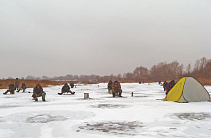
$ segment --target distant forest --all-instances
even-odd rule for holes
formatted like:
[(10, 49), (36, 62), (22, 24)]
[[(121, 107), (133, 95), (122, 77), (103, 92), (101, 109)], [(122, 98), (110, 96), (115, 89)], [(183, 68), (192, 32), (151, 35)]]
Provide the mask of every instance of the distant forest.
[[(192, 67), (190, 63), (186, 68), (183, 64), (181, 64), (176, 61), (170, 62), (172, 63), (161, 62), (156, 65), (152, 66), (150, 69), (146, 69), (148, 68), (142, 66), (138, 67), (132, 72), (124, 73), (122, 76), (121, 74), (115, 75), (112, 74), (108, 76), (90, 75), (79, 75), (81, 76), (69, 74), (65, 76), (51, 77), (46, 76), (38, 77), (30, 76), (30, 75), (25, 78), (21, 78), (19, 79), (34, 80), (59, 80), (72, 81), (76, 81), (83, 82), (81, 81), (100, 82), (107, 82), (110, 80), (117, 80), (123, 82), (142, 82), (161, 81), (168, 80), (166, 81), (173, 80), (177, 80), (185, 76), (191, 76), (196, 78), (200, 78), (211, 79), (211, 59), (206, 59), (204, 56), (203, 58), (196, 60), (194, 66)], [(10, 77), (9, 77), (8, 79), (14, 79)]]

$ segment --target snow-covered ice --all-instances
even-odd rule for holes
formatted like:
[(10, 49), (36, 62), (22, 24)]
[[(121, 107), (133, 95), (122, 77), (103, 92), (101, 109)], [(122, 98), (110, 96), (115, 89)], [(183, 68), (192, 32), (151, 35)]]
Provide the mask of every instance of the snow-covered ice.
[[(82, 84), (78, 84), (76, 88), (72, 88), (71, 90), (77, 93), (74, 95), (58, 95), (57, 93), (61, 91), (62, 86), (50, 86), (43, 89), (47, 93), (46, 98), (46, 102), (42, 102), (40, 97), (38, 103), (32, 100), (31, 93), (16, 93), (13, 95), (8, 94), (6, 95), (0, 94), (0, 137), (3, 138), (82, 138), (105, 138), (109, 137), (114, 138), (124, 137), (141, 138), (160, 138), (164, 137), (179, 138), (211, 138), (211, 102), (203, 102), (181, 103), (162, 101), (161, 99), (165, 97), (165, 93), (162, 87), (157, 83), (147, 83), (143, 84), (133, 83), (121, 83), (123, 94), (123, 98), (117, 97), (113, 98), (111, 94), (108, 94), (107, 87), (107, 83), (101, 83), (99, 84), (90, 84), (86, 85)], [(84, 99), (84, 93), (89, 93), (90, 99)], [(205, 86), (209, 93), (211, 93), (211, 86)], [(6, 92), (6, 89), (0, 89), (0, 93)], [(32, 92), (33, 88), (28, 88), (26, 91)], [(130, 96), (132, 92), (134, 92), (134, 97)]]

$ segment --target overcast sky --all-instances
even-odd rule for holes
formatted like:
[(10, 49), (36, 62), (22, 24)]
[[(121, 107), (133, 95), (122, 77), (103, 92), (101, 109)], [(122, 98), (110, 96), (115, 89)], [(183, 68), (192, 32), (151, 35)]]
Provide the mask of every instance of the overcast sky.
[(184, 64), (185, 68), (190, 63), (194, 66), (195, 61), (204, 57), (211, 60), (211, 0), (16, 0), (0, 0), (0, 78), (17, 77), (25, 77), (29, 75), (40, 77), (44, 75), (51, 77), (70, 74), (77, 75), (89, 75), (93, 74), (100, 75), (121, 74), (133, 71), (136, 67), (143, 66), (149, 69), (153, 66), (161, 62), (165, 62), (169, 63), (177, 60), (180, 64)]

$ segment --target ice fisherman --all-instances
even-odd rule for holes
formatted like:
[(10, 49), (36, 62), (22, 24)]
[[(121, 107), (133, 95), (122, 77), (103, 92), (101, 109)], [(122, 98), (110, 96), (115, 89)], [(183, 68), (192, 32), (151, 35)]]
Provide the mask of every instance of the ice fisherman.
[(164, 91), (166, 91), (166, 88), (168, 84), (166, 80), (165, 80), (163, 84)]
[(175, 83), (175, 81), (173, 80), (167, 85), (166, 90), (166, 96), (170, 90), (174, 87)]
[(15, 86), (13, 82), (11, 82), (10, 86), (9, 84), (9, 89), (5, 92), (2, 94), (8, 94), (6, 93), (10, 92), (10, 94), (14, 94), (15, 88)]
[(43, 89), (39, 83), (38, 83), (33, 90), (33, 96), (32, 94), (33, 100), (38, 101), (38, 97), (42, 97), (42, 101), (45, 101), (45, 98), (46, 94), (43, 90)]
[(74, 88), (74, 83), (72, 81), (70, 84), (71, 88)]
[(24, 93), (26, 88), (27, 88), (25, 83), (23, 82), (21, 86), (22, 87), (18, 89), (17, 92), (20, 92), (18, 91), (23, 90)]
[(115, 81), (112, 86), (112, 93), (114, 98), (115, 96), (115, 94), (118, 93), (118, 96), (121, 97), (123, 96), (121, 96), (122, 92), (122, 91), (120, 83), (117, 81)]
[(19, 88), (19, 82), (18, 78), (16, 78), (15, 85), (15, 90), (18, 90)]
[(111, 95), (112, 91), (112, 86), (113, 82), (110, 80), (107, 86), (109, 94), (110, 93)]
[(68, 93), (68, 92), (72, 94), (76, 93), (74, 91), (73, 93), (70, 89), (69, 85), (66, 83), (65, 83), (61, 90), (61, 91), (62, 92), (57, 94), (62, 95), (64, 93)]

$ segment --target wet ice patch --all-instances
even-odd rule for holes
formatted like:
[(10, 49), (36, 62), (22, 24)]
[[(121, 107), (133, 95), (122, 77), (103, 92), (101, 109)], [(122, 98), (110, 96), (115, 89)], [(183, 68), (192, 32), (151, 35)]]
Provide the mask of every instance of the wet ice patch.
[(2, 138), (5, 138), (9, 137), (13, 134), (13, 133), (14, 132), (9, 129), (0, 129), (0, 133)]
[(118, 135), (133, 136), (138, 135), (138, 130), (142, 128), (143, 126), (142, 122), (134, 121), (132, 122), (104, 122), (88, 123), (86, 121), (86, 125), (84, 126), (79, 126), (77, 132), (84, 131), (88, 131), (101, 132), (114, 135)]
[(48, 114), (40, 114), (42, 115), (33, 116), (35, 117), (30, 117), (26, 119), (26, 122), (31, 123), (47, 123), (53, 121), (63, 121), (68, 119), (62, 116), (52, 116)]
[(96, 105), (91, 105), (92, 108), (99, 108), (106, 109), (107, 108), (111, 109), (116, 108), (124, 108), (129, 107), (127, 105), (115, 104), (100, 104)]
[(4, 97), (5, 98), (17, 98), (14, 96), (9, 96), (11, 95)]
[(12, 108), (19, 107), (18, 105), (0, 105), (0, 109), (8, 108)]
[[(78, 120), (90, 118), (96, 115), (92, 112), (82, 111), (77, 111), (59, 110), (51, 110), (49, 111), (36, 111), (38, 112), (33, 111), (29, 112), (31, 111), (26, 112), (16, 113), (11, 115), (5, 116), (2, 120), (7, 121), (18, 122), (35, 123), (45, 123), (55, 121), (64, 121), (68, 119), (73, 120)], [(1, 120), (1, 117), (0, 119)]]
[(194, 120), (203, 120), (209, 118), (211, 118), (211, 117), (210, 113), (177, 113), (173, 115), (177, 116), (179, 119), (186, 120), (184, 119), (191, 120), (193, 121)]
[(75, 99), (78, 100), (104, 100), (101, 98), (77, 98), (79, 99)]
[(144, 98), (145, 97), (149, 97), (151, 96), (141, 95), (136, 95), (131, 97), (139, 97)]
[(5, 122), (5, 121), (1, 116), (0, 118), (0, 122)]

